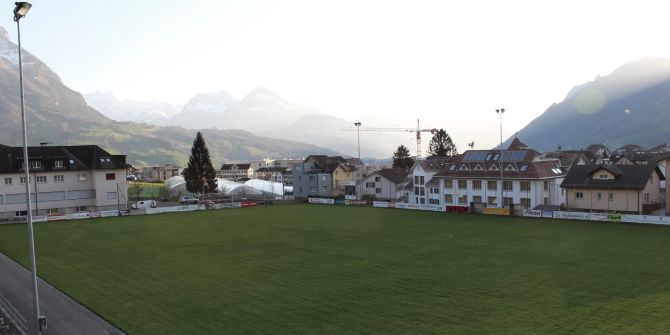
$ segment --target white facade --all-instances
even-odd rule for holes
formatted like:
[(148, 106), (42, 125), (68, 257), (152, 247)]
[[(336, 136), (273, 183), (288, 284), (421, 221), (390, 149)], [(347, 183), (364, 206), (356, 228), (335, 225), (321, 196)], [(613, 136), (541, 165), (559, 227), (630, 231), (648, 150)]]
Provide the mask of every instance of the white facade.
[(526, 179), (520, 179), (504, 180), (508, 187), (503, 190), (501, 200), (501, 180), (488, 178), (462, 178), (438, 177), (439, 194), (433, 197), (444, 201), (438, 204), (449, 206), (457, 206), (468, 207), (471, 202), (480, 203), (486, 203), (488, 207), (498, 207), (513, 204), (518, 207), (533, 208), (539, 205), (560, 205), (565, 203), (564, 191), (559, 187), (564, 178)]
[(364, 178), (357, 183), (356, 188), (357, 198), (360, 199), (383, 200), (397, 200), (400, 196), (400, 191), (399, 185), (384, 177), (378, 174), (373, 174)]
[[(125, 169), (105, 169), (103, 170), (67, 170), (30, 173), (31, 193), (33, 212), (37, 207), (38, 215), (57, 214), (64, 214), (85, 211), (93, 211), (125, 209), (127, 201), (127, 182)], [(0, 219), (9, 219), (26, 215), (25, 190), (24, 177), (23, 173), (6, 173), (0, 175)], [(39, 202), (34, 204), (35, 196)]]

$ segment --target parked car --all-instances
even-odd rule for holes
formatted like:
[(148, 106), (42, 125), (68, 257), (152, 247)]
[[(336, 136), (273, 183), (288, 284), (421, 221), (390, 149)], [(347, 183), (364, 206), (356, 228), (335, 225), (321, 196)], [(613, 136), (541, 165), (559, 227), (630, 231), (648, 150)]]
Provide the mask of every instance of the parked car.
[(183, 204), (198, 204), (198, 199), (191, 196), (181, 196), (179, 200), (180, 203)]

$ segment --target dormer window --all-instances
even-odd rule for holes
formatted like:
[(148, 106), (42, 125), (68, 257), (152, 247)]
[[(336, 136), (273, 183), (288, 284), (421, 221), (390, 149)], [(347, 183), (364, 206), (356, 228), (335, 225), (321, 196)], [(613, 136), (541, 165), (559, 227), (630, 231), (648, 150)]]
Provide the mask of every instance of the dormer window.
[(30, 161), (30, 168), (33, 169), (38, 169), (42, 168), (42, 164), (41, 161)]
[(75, 163), (75, 161), (71, 159), (69, 161), (70, 165), (74, 165)]
[(57, 168), (63, 168), (63, 161), (61, 160), (57, 160), (55, 161), (54, 162), (54, 167)]

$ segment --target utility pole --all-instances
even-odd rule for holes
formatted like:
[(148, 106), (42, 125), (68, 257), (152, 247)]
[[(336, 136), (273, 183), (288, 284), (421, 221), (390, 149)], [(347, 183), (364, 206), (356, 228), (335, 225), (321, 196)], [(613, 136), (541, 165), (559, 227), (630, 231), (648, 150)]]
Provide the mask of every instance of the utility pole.
[(360, 122), (355, 122), (354, 124), (357, 128), (357, 140), (358, 152), (358, 156), (359, 162), (361, 158), (360, 151), (360, 126), (363, 124)]
[(504, 107), (499, 109), (496, 109), (496, 113), (498, 113), (500, 121), (500, 165), (501, 187), (501, 195), (500, 202), (501, 200), (500, 207), (504, 207), (504, 185), (503, 164), (503, 146), (502, 125), (502, 115), (505, 111)]

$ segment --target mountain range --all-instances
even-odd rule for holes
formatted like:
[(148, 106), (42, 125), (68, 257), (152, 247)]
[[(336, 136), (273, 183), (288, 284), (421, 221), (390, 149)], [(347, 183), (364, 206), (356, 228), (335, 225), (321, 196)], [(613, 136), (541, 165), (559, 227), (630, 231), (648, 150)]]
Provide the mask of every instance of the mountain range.
[[(341, 129), (353, 127), (353, 122), (334, 116), (325, 114), (313, 108), (305, 107), (289, 101), (265, 87), (257, 87), (246, 94), (242, 99), (238, 100), (228, 93), (224, 91), (197, 94), (187, 102), (179, 112), (170, 117), (165, 117), (151, 121), (147, 119), (139, 120), (137, 110), (138, 102), (120, 102), (115, 99), (110, 99), (113, 95), (96, 93), (84, 95), (89, 105), (112, 119), (121, 120), (128, 118), (158, 126), (165, 125), (177, 126), (192, 129), (242, 129), (260, 136), (310, 143), (339, 152), (352, 155), (357, 154), (357, 133)], [(408, 136), (402, 137), (396, 134), (363, 132), (361, 139), (361, 150), (363, 157), (390, 157), (397, 147), (407, 141)], [(154, 106), (159, 103), (144, 103), (144, 106)]]
[(613, 150), (627, 144), (635, 144), (649, 148), (670, 141), (670, 59), (648, 58), (625, 64), (607, 76), (599, 77), (592, 81), (574, 87), (561, 102), (550, 106), (546, 111), (519, 131), (517, 135), (524, 143), (537, 150), (556, 150), (558, 146), (575, 149), (585, 148), (590, 144), (604, 144)]
[[(57, 74), (35, 56), (24, 50), (23, 55), (24, 69), (25, 106), (29, 144), (36, 145), (41, 142), (51, 142), (56, 145), (96, 144), (111, 152), (128, 155), (128, 162), (139, 165), (171, 163), (185, 165), (196, 130), (172, 126), (164, 127), (129, 121), (121, 122), (112, 120), (88, 105), (81, 94), (65, 86)], [(237, 130), (203, 129), (214, 165), (226, 161), (240, 161), (270, 157), (302, 157), (314, 153), (334, 155), (339, 153), (335, 150), (295, 141), (269, 138), (255, 135), (247, 131)], [(7, 145), (22, 145), (19, 87), (18, 52), (17, 46), (8, 39), (7, 32), (0, 26), (0, 143)]]

